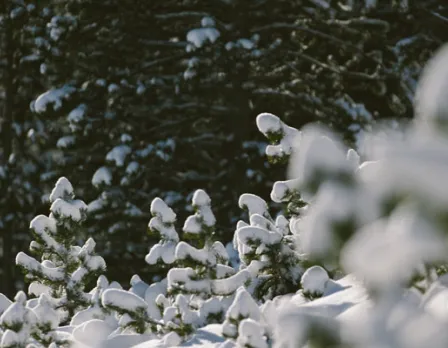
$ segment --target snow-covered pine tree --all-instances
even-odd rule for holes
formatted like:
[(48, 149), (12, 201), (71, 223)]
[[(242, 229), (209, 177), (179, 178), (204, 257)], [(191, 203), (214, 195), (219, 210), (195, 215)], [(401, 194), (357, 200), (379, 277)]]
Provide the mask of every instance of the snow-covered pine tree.
[(211, 199), (204, 190), (198, 190), (193, 194), (192, 203), (195, 214), (188, 217), (183, 225), (184, 237), (188, 242), (182, 241), (177, 245), (175, 253), (176, 261), (176, 268), (172, 268), (168, 273), (168, 293), (172, 295), (180, 294), (188, 296), (191, 300), (190, 306), (199, 312), (199, 325), (212, 322), (220, 322), (228, 305), (228, 296), (232, 295), (239, 285), (238, 281), (243, 283), (249, 280), (249, 276), (246, 272), (238, 276), (233, 268), (227, 266), (228, 255), (224, 245), (215, 239), (215, 225), (216, 221), (211, 208)]
[(30, 250), (36, 257), (32, 257), (20, 251), (16, 258), (16, 263), (24, 270), (26, 279), (31, 282), (28, 293), (38, 296), (43, 293), (51, 297), (56, 307), (61, 313), (61, 321), (69, 321), (78, 310), (88, 306), (90, 295), (84, 292), (87, 285), (105, 270), (106, 266), (103, 258), (94, 254), (95, 242), (90, 237), (82, 247), (75, 245), (86, 217), (86, 204), (75, 197), (72, 184), (63, 176), (57, 182), (50, 196), (51, 206), (49, 216), (40, 215), (31, 221), (30, 227), (35, 239), (30, 245)]
[(58, 312), (55, 308), (53, 301), (47, 294), (43, 293), (38, 297), (38, 302), (36, 306), (32, 307), (32, 310), (36, 316), (37, 320), (35, 326), (36, 330), (32, 336), (38, 343), (44, 347), (49, 347), (52, 343), (57, 344), (67, 344), (68, 341), (67, 337), (62, 337), (53, 331), (58, 328), (60, 323), (60, 316)]
[(239, 335), (239, 326), (242, 321), (249, 318), (259, 322), (261, 318), (261, 313), (259, 307), (257, 303), (247, 290), (246, 288), (240, 287), (237, 291), (234, 299), (231, 305), (228, 309), (225, 316), (225, 320), (223, 324), (223, 336), (234, 341), (238, 339)]
[(111, 309), (119, 313), (121, 317), (119, 322), (120, 330), (124, 332), (131, 330), (141, 333), (158, 333), (162, 330), (163, 322), (158, 322), (162, 320), (164, 307), (169, 301), (162, 300), (167, 293), (167, 286), (166, 275), (168, 270), (174, 266), (176, 246), (180, 240), (175, 228), (176, 215), (172, 209), (160, 198), (157, 197), (152, 201), (150, 210), (153, 216), (148, 225), (149, 233), (153, 236), (159, 238), (159, 242), (151, 247), (149, 252), (145, 258), (146, 263), (155, 269), (150, 273), (161, 275), (163, 279), (148, 286), (138, 275), (134, 275), (131, 280), (131, 289), (128, 291), (117, 289), (106, 290), (102, 298), (102, 303), (105, 308)]
[(159, 240), (158, 243), (152, 246), (145, 258), (146, 263), (153, 267), (157, 267), (163, 271), (165, 276), (168, 269), (175, 262), (175, 253), (176, 247), (179, 242), (179, 236), (175, 229), (176, 215), (172, 209), (160, 198), (155, 198), (151, 204), (151, 214), (153, 216), (148, 225), (149, 232)]
[(1, 339), (0, 346), (6, 348), (25, 348), (31, 340), (32, 336), (36, 334), (37, 330), (36, 326), (38, 319), (33, 311), (26, 307), (27, 296), (24, 292), (20, 291), (15, 296), (14, 301), (3, 313), (0, 317), (0, 328), (4, 331)]
[(101, 298), (102, 294), (108, 289), (121, 289), (121, 285), (116, 282), (109, 283), (107, 279), (104, 275), (98, 276), (96, 287), (90, 291), (89, 307), (79, 311), (71, 318), (70, 325), (73, 326), (78, 326), (85, 322), (89, 320), (95, 319), (99, 319), (103, 320), (112, 327), (115, 327), (117, 324), (117, 320), (114, 312), (107, 308), (102, 305)]
[[(289, 311), (286, 307), (294, 301), (286, 301), (282, 316), (277, 321), (274, 337), (279, 346), (381, 346), (406, 347), (413, 345), (424, 348), (429, 337), (442, 347), (447, 345), (448, 339), (436, 311), (439, 291), (446, 291), (446, 271), (447, 254), (446, 231), (446, 188), (445, 181), (448, 144), (446, 122), (448, 118), (447, 90), (448, 72), (446, 62), (448, 58), (448, 47), (444, 46), (428, 64), (421, 77), (416, 98), (416, 119), (414, 123), (397, 131), (392, 130), (376, 132), (366, 137), (363, 156), (368, 160), (351, 173), (356, 156), (350, 154), (346, 160), (344, 144), (330, 133), (308, 128), (302, 131), (302, 140), (291, 162), (291, 174), (299, 179), (298, 189), (314, 192), (309, 210), (304, 214), (297, 238), (306, 253), (323, 260), (337, 259), (344, 271), (361, 280), (369, 296), (368, 318), (359, 326), (360, 314), (354, 316), (350, 323), (305, 313), (298, 307)], [(321, 288), (328, 279), (322, 269), (314, 268), (315, 274), (305, 274), (301, 281)], [(315, 179), (316, 169), (322, 174), (313, 190), (307, 185)], [(426, 330), (419, 324), (427, 320), (431, 321)], [(340, 332), (357, 332), (349, 337)], [(297, 328), (299, 334), (287, 336)], [(436, 337), (428, 331), (439, 332)], [(348, 175), (351, 180), (340, 180)], [(433, 310), (427, 303), (433, 301)], [(344, 224), (349, 219), (354, 223)]]
[(257, 277), (252, 286), (255, 295), (258, 299), (271, 298), (278, 295), (292, 292), (298, 289), (301, 275), (304, 271), (300, 265), (300, 256), (297, 251), (288, 226), (289, 222), (283, 215), (279, 215), (274, 221), (270, 215), (265, 201), (256, 195), (250, 194), (244, 194), (240, 197), (239, 204), (241, 208), (247, 210), (250, 218), (250, 225), (240, 220), (235, 233), (234, 244), (240, 255), (243, 270), (246, 268)]
[(102, 302), (105, 307), (113, 309), (122, 315), (119, 322), (121, 332), (135, 331), (141, 333), (153, 333), (157, 334), (176, 333), (177, 337), (187, 337), (196, 328), (214, 322), (220, 322), (232, 300), (232, 296), (238, 287), (250, 281), (252, 276), (246, 269), (239, 272), (226, 265), (227, 253), (224, 246), (214, 239), (214, 231), (215, 219), (211, 209), (210, 197), (202, 190), (197, 190), (193, 196), (193, 205), (196, 213), (186, 219), (183, 230), (186, 235), (196, 247), (184, 241), (180, 241), (175, 229), (176, 215), (160, 198), (156, 198), (151, 205), (152, 218), (149, 224), (150, 231), (160, 237), (160, 241), (152, 247), (145, 260), (149, 264), (164, 268), (167, 273), (167, 277), (149, 286), (136, 276), (131, 281), (132, 288), (128, 291), (112, 289), (104, 292)]

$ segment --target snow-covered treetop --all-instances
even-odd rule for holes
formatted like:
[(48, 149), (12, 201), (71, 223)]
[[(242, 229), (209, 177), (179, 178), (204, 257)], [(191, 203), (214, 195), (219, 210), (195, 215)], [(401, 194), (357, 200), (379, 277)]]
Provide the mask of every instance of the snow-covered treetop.
[(184, 232), (189, 235), (208, 234), (212, 233), (216, 220), (211, 208), (211, 199), (205, 191), (201, 190), (197, 190), (194, 194), (192, 200), (192, 205), (196, 212), (195, 214), (188, 217), (185, 222), (183, 228)]
[(172, 264), (175, 260), (175, 250), (176, 246), (179, 241), (179, 237), (174, 225), (176, 221), (176, 215), (172, 209), (160, 198), (156, 197), (151, 204), (151, 213), (153, 216), (148, 225), (150, 232), (158, 236), (160, 239), (159, 243), (152, 246), (148, 254), (146, 255), (145, 260), (148, 264), (152, 265), (159, 264), (163, 265)]
[(270, 218), (270, 217), (267, 204), (263, 199), (258, 196), (253, 194), (245, 193), (240, 196), (238, 204), (241, 209), (249, 211), (248, 212), (249, 216), (256, 214), (262, 215), (262, 216)]
[(273, 145), (266, 146), (266, 155), (275, 162), (276, 161), (286, 161), (292, 153), (295, 144), (300, 138), (300, 133), (297, 129), (288, 126), (284, 123), (275, 115), (268, 113), (263, 113), (258, 115), (256, 120), (257, 126), (261, 133), (263, 133)]
[(167, 205), (161, 198), (156, 198), (152, 201), (150, 211), (151, 209), (151, 214), (155, 217), (159, 218), (164, 224), (171, 224), (175, 222), (176, 220), (176, 215), (173, 210), (169, 207)]
[(73, 187), (69, 180), (65, 177), (60, 177), (62, 178), (59, 178), (55, 185), (55, 186), (52, 191), (49, 198), (51, 203), (54, 203), (58, 198), (66, 200), (72, 200), (74, 197), (74, 192)]
[(175, 230), (174, 224), (176, 220), (176, 215), (172, 209), (160, 198), (155, 198), (151, 204), (151, 213), (153, 217), (150, 221), (148, 226), (150, 230), (154, 233), (158, 234), (163, 241), (173, 241), (175, 242), (179, 240), (178, 234)]
[(236, 296), (226, 315), (229, 318), (236, 320), (242, 317), (247, 318), (251, 318), (256, 320), (260, 320), (260, 310), (257, 304), (245, 287), (239, 287), (236, 293)]

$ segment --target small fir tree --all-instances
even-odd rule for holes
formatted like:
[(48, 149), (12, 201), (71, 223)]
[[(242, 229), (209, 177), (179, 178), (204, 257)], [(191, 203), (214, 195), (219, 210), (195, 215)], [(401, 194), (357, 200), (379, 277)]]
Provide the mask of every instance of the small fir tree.
[(27, 281), (31, 281), (28, 291), (36, 296), (46, 292), (55, 302), (56, 308), (63, 312), (62, 321), (72, 318), (76, 311), (86, 307), (89, 302), (89, 296), (84, 290), (88, 283), (105, 270), (105, 263), (102, 257), (94, 254), (95, 242), (90, 237), (82, 247), (72, 245), (76, 242), (82, 228), (82, 224), (86, 217), (86, 206), (84, 202), (75, 198), (72, 185), (66, 178), (62, 177), (57, 182), (50, 196), (51, 206), (49, 216), (39, 215), (31, 222), (30, 227), (36, 239), (30, 243), (30, 251), (37, 256), (33, 257), (21, 252), (16, 256), (16, 263), (24, 270)]
[(26, 304), (27, 299), (25, 292), (19, 291), (15, 297), (13, 302), (3, 313), (0, 318), (0, 328), (4, 331), (1, 340), (0, 346), (7, 348), (25, 348), (30, 341), (30, 339), (33, 335), (37, 335), (38, 331), (37, 327), (38, 319), (34, 311), (27, 307)]

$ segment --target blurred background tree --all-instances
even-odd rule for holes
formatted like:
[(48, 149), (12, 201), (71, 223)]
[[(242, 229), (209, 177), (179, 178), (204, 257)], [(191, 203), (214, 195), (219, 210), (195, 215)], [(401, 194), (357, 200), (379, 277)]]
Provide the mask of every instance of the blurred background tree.
[[(124, 282), (137, 270), (147, 266), (142, 261), (152, 241), (146, 230), (150, 216), (149, 205), (153, 198), (160, 195), (178, 214), (180, 222), (190, 213), (189, 202), (195, 189), (203, 188), (212, 198), (221, 240), (226, 243), (242, 213), (237, 205), (239, 194), (250, 192), (267, 198), (273, 181), (283, 177), (284, 168), (268, 165), (264, 157), (265, 142), (257, 132), (254, 120), (259, 112), (270, 112), (279, 115), (290, 125), (298, 128), (309, 122), (323, 122), (343, 134), (346, 141), (354, 146), (362, 129), (382, 119), (410, 118), (416, 81), (422, 65), (436, 48), (447, 39), (448, 6), (444, 0), (432, 1), (234, 0), (169, 0), (165, 1), (113, 0), (62, 0), (57, 2), (40, 2), (41, 9), (35, 13), (41, 35), (34, 34), (39, 59), (31, 65), (40, 72), (33, 90), (30, 82), (13, 112), (29, 118), (33, 142), (24, 136), (23, 145), (25, 154), (32, 148), (41, 154), (31, 187), (35, 192), (28, 207), (1, 204), (3, 218), (12, 210), (15, 226), (2, 229), (3, 245), (12, 244), (8, 237), (27, 233), (28, 215), (33, 216), (41, 203), (41, 190), (48, 193), (55, 178), (65, 174), (77, 188), (76, 194), (91, 205), (87, 233), (94, 236), (99, 250), (108, 262), (108, 278)], [(14, 134), (8, 112), (3, 112), (3, 134)], [(8, 137), (3, 136), (2, 169), (8, 166), (6, 160)], [(4, 8), (2, 24), (13, 23), (9, 10)], [(4, 91), (8, 89), (8, 73), (3, 73), (0, 85)], [(5, 254), (3, 265), (12, 264), (12, 254)], [(18, 35), (25, 35), (25, 23), (15, 29)], [(11, 94), (4, 93), (1, 103), (7, 105)], [(11, 179), (4, 178), (3, 188), (11, 187)], [(33, 118), (27, 107), (32, 100)], [(8, 42), (4, 30), (1, 45)], [(17, 6), (26, 8), (24, 1), (18, 1)], [(17, 179), (21, 186), (29, 179)], [(12, 275), (6, 275), (3, 287)]]
[(6, 294), (12, 294), (20, 284), (22, 277), (14, 265), (15, 254), (25, 248), (29, 240), (28, 225), (34, 214), (42, 210), (41, 197), (44, 187), (40, 181), (40, 174), (52, 165), (52, 154), (45, 151), (45, 143), (48, 139), (35, 137), (44, 125), (34, 118), (29, 107), (30, 103), (37, 94), (43, 91), (43, 85), (39, 70), (40, 63), (39, 46), (43, 44), (43, 37), (46, 23), (49, 19), (48, 14), (39, 7), (38, 1), (27, 1), (12, 0), (0, 2), (0, 129), (1, 135), (0, 158), (0, 287)]

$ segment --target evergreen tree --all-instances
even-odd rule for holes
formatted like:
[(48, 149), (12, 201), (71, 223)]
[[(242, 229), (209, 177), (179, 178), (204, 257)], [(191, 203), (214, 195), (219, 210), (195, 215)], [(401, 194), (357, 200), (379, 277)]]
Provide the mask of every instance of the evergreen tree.
[(78, 311), (71, 319), (70, 324), (72, 326), (78, 326), (90, 320), (95, 319), (100, 319), (111, 325), (112, 327), (116, 325), (117, 321), (115, 317), (113, 312), (109, 310), (102, 305), (101, 298), (102, 294), (108, 289), (120, 289), (121, 287), (117, 282), (113, 282), (109, 283), (107, 279), (103, 274), (97, 280), (97, 284), (95, 288), (90, 291), (90, 295), (89, 306), (83, 310)]
[(4, 311), (0, 318), (0, 326), (4, 331), (0, 342), (1, 347), (10, 348), (25, 348), (30, 338), (36, 331), (36, 325), (38, 320), (34, 312), (30, 309), (26, 307), (26, 296), (24, 292), (18, 292), (14, 299), (15, 302)]
[(154, 216), (149, 223), (150, 230), (161, 237), (161, 241), (152, 247), (146, 259), (150, 265), (164, 265), (166, 278), (149, 286), (138, 277), (133, 276), (131, 291), (119, 290), (106, 290), (101, 300), (105, 307), (116, 311), (121, 315), (119, 323), (121, 332), (135, 331), (139, 333), (149, 333), (162, 334), (175, 333), (177, 337), (186, 338), (198, 327), (204, 326), (209, 323), (221, 321), (227, 308), (231, 303), (233, 295), (237, 288), (251, 280), (251, 274), (246, 270), (239, 272), (226, 265), (228, 257), (225, 247), (221, 243), (214, 240), (215, 230), (215, 218), (211, 209), (211, 200), (204, 190), (197, 190), (193, 196), (192, 202), (196, 213), (187, 218), (183, 227), (184, 235), (192, 244), (180, 240), (174, 228), (176, 215), (160, 198), (156, 198), (151, 205), (151, 211)]
[[(92, 224), (88, 227), (105, 245), (104, 255), (114, 273), (111, 277), (121, 281), (123, 259), (136, 271), (143, 266), (144, 246), (155, 241), (144, 234), (142, 228), (153, 197), (161, 197), (181, 212), (190, 198), (188, 194), (197, 187), (202, 187), (222, 203), (214, 210), (222, 224), (218, 230), (227, 243), (231, 230), (224, 222), (235, 222), (241, 214), (231, 203), (244, 191), (263, 196), (270, 191), (269, 177), (281, 176), (279, 171), (267, 176), (260, 149), (265, 145), (261, 140), (254, 141), (256, 130), (252, 122), (256, 114), (265, 110), (281, 114), (288, 123), (296, 127), (317, 120), (343, 133), (347, 141), (353, 143), (360, 129), (378, 119), (394, 115), (411, 116), (412, 93), (421, 64), (437, 45), (443, 32), (431, 14), (442, 2), (421, 3), (410, 2), (407, 7), (389, 1), (379, 2), (374, 6), (341, 4), (330, 1), (215, 1), (167, 1), (151, 4), (112, 0), (100, 5), (88, 1), (64, 0), (52, 6), (53, 16), (49, 24), (42, 68), (50, 92), (44, 100), (58, 100), (56, 109), (34, 107), (35, 113), (51, 120), (52, 135), (57, 137), (61, 156), (53, 175), (62, 175), (65, 168), (73, 168), (83, 196), (89, 204)], [(78, 48), (80, 37), (84, 44)], [(189, 161), (193, 153), (196, 161)], [(98, 190), (91, 190), (92, 183)]]
[(246, 319), (252, 319), (260, 322), (261, 314), (258, 305), (249, 293), (244, 287), (241, 287), (237, 290), (235, 298), (232, 304), (227, 311), (225, 320), (223, 324), (223, 336), (229, 339), (236, 340), (239, 336), (239, 327), (242, 321)]
[(0, 177), (1, 203), (0, 236), (2, 241), (1, 266), (0, 272), (3, 280), (0, 289), (11, 296), (15, 291), (15, 276), (11, 263), (14, 255), (28, 240), (27, 235), (20, 232), (25, 230), (24, 222), (32, 218), (41, 208), (41, 198), (43, 190), (40, 180), (40, 176), (48, 167), (48, 152), (43, 140), (37, 134), (42, 124), (33, 117), (29, 109), (30, 101), (43, 90), (39, 72), (39, 66), (42, 59), (39, 53), (39, 47), (44, 44), (42, 36), (46, 22), (46, 14), (45, 7), (38, 1), (29, 0), (23, 1), (3, 1), (0, 5), (0, 92), (1, 124)]
[(72, 184), (63, 176), (57, 182), (50, 196), (51, 206), (49, 216), (39, 215), (31, 222), (30, 227), (36, 240), (31, 242), (30, 251), (35, 254), (36, 259), (20, 251), (16, 258), (16, 263), (24, 269), (27, 280), (32, 282), (29, 287), (29, 293), (36, 295), (46, 293), (54, 299), (56, 307), (62, 312), (62, 321), (72, 318), (76, 311), (88, 305), (89, 297), (84, 291), (85, 287), (100, 273), (106, 270), (103, 258), (94, 254), (95, 242), (90, 237), (82, 247), (74, 245), (77, 240), (85, 218), (87, 206), (84, 202), (75, 198)]

